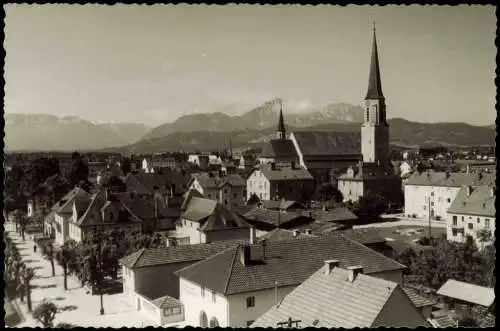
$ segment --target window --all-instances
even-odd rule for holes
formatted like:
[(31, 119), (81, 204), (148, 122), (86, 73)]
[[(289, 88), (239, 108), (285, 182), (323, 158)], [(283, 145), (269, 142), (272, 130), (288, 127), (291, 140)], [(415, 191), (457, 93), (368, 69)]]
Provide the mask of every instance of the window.
[(225, 199), (224, 202), (225, 205), (229, 204), (228, 203), (227, 199)]
[(216, 295), (215, 291), (212, 291), (212, 302), (215, 303), (216, 301)]
[(485, 227), (488, 228), (490, 227), (490, 220), (489, 219), (485, 219)]
[(205, 288), (203, 287), (201, 287), (201, 296), (204, 297), (205, 297)]
[(246, 324), (247, 326), (251, 326), (249, 325), (253, 324), (254, 320), (249, 320), (251, 321), (247, 321)]
[(233, 196), (235, 198), (237, 198), (237, 193), (234, 193)]
[(431, 192), (431, 196), (434, 196), (434, 192)]
[(480, 222), (480, 218), (478, 216), (477, 221), (478, 225)]
[(457, 216), (453, 216), (453, 225), (457, 225)]
[(462, 216), (461, 219), (462, 222), (464, 222), (464, 216)]
[(434, 206), (434, 202), (431, 202), (431, 206)]
[(456, 236), (457, 234), (457, 229), (452, 229), (452, 236)]
[(224, 194), (227, 194), (227, 189), (224, 189)]
[(449, 198), (447, 198), (447, 202), (450, 203), (451, 201), (451, 199)]
[(246, 300), (246, 306), (249, 307), (254, 307), (255, 305), (255, 297), (253, 296), (249, 297), (247, 297)]
[(473, 229), (473, 223), (468, 223), (468, 229)]

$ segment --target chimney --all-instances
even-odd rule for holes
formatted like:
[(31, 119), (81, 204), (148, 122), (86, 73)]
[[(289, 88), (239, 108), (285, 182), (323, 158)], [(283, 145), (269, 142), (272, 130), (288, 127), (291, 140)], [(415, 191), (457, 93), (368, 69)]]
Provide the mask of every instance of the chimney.
[(470, 186), (466, 186), (467, 197), (469, 197), (471, 195), (472, 191), (472, 187)]
[(255, 244), (256, 240), (256, 232), (254, 227), (250, 227), (250, 243), (251, 245)]
[(293, 237), (297, 237), (299, 235), (299, 231), (297, 230), (293, 230)]
[(242, 245), (241, 247), (240, 245), (240, 262), (245, 266), (249, 265), (251, 259), (250, 246), (246, 245)]
[(495, 197), (495, 187), (491, 187), (490, 190), (490, 197)]
[(363, 272), (363, 267), (359, 265), (355, 265), (357, 266), (350, 266), (346, 268), (348, 271), (348, 281), (352, 283), (356, 279), (357, 275), (362, 274)]
[(329, 275), (334, 268), (339, 267), (340, 261), (338, 260), (325, 260), (324, 263), (324, 271), (326, 275)]
[(271, 170), (276, 170), (276, 166), (275, 162), (272, 162), (271, 165)]
[(267, 243), (266, 239), (265, 239), (261, 241), (262, 249), (262, 257), (264, 261), (266, 258), (266, 251)]

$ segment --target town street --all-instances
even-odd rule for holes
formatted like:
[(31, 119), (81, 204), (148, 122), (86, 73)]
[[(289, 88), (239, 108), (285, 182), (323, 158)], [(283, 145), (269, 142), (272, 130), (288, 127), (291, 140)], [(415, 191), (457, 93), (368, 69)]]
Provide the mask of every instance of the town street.
[[(59, 307), (59, 311), (55, 318), (54, 325), (63, 322), (82, 327), (110, 327), (114, 328), (125, 327), (134, 327), (157, 326), (128, 302), (124, 294), (105, 295), (103, 299), (105, 312), (104, 316), (99, 314), (100, 304), (99, 296), (87, 294), (87, 290), (81, 287), (73, 277), (67, 277), (68, 291), (63, 290), (63, 268), (55, 262), (55, 277), (52, 277), (50, 262), (41, 256), (40, 249), (35, 254), (33, 250), (34, 242), (26, 237), (27, 241), (22, 241), (21, 237), (15, 232), (13, 223), (6, 223), (5, 229), (16, 244), (26, 265), (34, 269), (36, 275), (32, 281), (32, 297), (33, 309), (44, 300), (52, 301)], [(23, 315), (23, 322), (15, 327), (36, 327), (41, 325), (28, 313), (26, 302), (22, 304), (18, 298), (16, 302), (20, 308)]]

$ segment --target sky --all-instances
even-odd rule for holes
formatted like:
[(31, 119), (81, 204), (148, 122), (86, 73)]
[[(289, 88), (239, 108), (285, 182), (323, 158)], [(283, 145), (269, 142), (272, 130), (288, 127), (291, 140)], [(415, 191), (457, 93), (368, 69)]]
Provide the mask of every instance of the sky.
[(463, 122), (479, 125), (493, 124), (495, 120), (495, 39), (496, 19), (494, 6), (305, 6), (291, 5), (269, 6), (237, 5), (220, 6), (188, 5), (113, 5), (25, 5), (5, 4), (5, 112), (10, 113), (28, 113), (78, 116), (91, 121), (138, 122), (155, 125), (173, 121), (180, 116), (192, 113), (221, 111), (233, 115), (241, 114), (266, 101), (278, 97), (284, 99), (285, 111), (306, 111), (312, 107), (341, 102), (361, 105), (366, 92), (371, 51), (373, 20), (376, 24), (382, 83), (389, 118), (399, 117), (422, 122)]

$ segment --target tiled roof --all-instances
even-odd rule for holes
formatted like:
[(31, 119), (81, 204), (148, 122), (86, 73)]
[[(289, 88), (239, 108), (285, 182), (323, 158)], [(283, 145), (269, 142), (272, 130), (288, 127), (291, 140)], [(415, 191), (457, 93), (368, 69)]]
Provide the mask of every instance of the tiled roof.
[(180, 216), (191, 221), (199, 222), (212, 215), (214, 211), (217, 204), (217, 201), (209, 199), (194, 197), (192, 197), (187, 204), (185, 209)]
[(302, 214), (307, 215), (311, 214), (311, 217), (315, 219), (315, 221), (320, 222), (337, 222), (357, 220), (357, 216), (351, 212), (348, 208), (344, 207), (339, 207), (331, 209), (325, 211), (321, 209), (317, 209), (309, 211), (304, 211)]
[(218, 241), (210, 243), (189, 245), (170, 246), (165, 248), (141, 249), (124, 257), (120, 260), (120, 264), (132, 269), (146, 267), (156, 266), (182, 262), (197, 261), (205, 259), (227, 248), (241, 244), (245, 240), (235, 240), (233, 241)]
[(448, 210), (449, 213), (461, 214), (476, 215), (495, 217), (496, 213), (495, 202), (495, 188), (487, 186), (478, 186), (476, 187), (470, 187), (471, 192), (470, 196), (467, 196), (468, 187), (463, 187), (458, 193)]
[(67, 194), (61, 199), (58, 202), (55, 207), (58, 214), (59, 213), (72, 213), (72, 207), (73, 203), (77, 197), (90, 197), (89, 193), (77, 187), (76, 187)]
[(191, 189), (184, 193), (183, 198), (184, 198), (182, 203), (181, 206), (181, 210), (185, 211), (191, 198), (195, 197), (199, 198), (203, 198), (203, 196), (198, 190), (194, 189)]
[(387, 167), (370, 162), (370, 163), (366, 162), (362, 162), (355, 166), (350, 168), (354, 171), (353, 176), (350, 176), (349, 172), (350, 170), (338, 177), (343, 180), (354, 180), (375, 179), (395, 174), (391, 166)]
[(452, 173), (429, 171), (430, 172), (425, 171), (420, 173), (416, 172), (408, 179), (405, 185), (430, 186), (455, 187), (460, 187), (464, 185), (481, 186), (493, 185), (496, 180), (495, 172), (483, 173), (481, 175), (477, 174), (457, 173)]
[(219, 176), (215, 175), (211, 176), (207, 173), (194, 173), (192, 175), (193, 179), (196, 179), (201, 186), (205, 189), (222, 187), (222, 186), (227, 184), (236, 187), (242, 187), (246, 185), (245, 181), (240, 175), (236, 174), (229, 174), (225, 176)]
[(302, 208), (304, 207), (300, 204), (292, 200), (263, 200), (262, 203), (264, 208), (269, 209), (277, 209), (286, 210), (293, 206)]
[(427, 298), (421, 295), (415, 290), (411, 288), (403, 286), (402, 288), (406, 294), (417, 308), (425, 307), (428, 306), (432, 306), (438, 302), (436, 300)]
[(178, 307), (182, 306), (182, 303), (177, 299), (173, 297), (169, 296), (165, 296), (152, 300), (152, 303), (159, 308), (163, 309), (166, 308)]
[(335, 155), (350, 155), (348, 154), (356, 155), (361, 154), (361, 136), (359, 132), (308, 132), (305, 131), (301, 132), (293, 132), (296, 141), (301, 152), (304, 157), (312, 156)]
[(260, 170), (267, 179), (271, 181), (283, 181), (306, 180), (313, 180), (313, 176), (305, 168), (296, 166), (296, 168), (288, 167), (280, 167), (278, 166), (273, 170), (271, 165), (267, 164), (265, 165), (261, 165)]
[(133, 214), (139, 219), (144, 221), (145, 220), (155, 219), (158, 215), (159, 218), (176, 218), (180, 217), (181, 211), (179, 206), (168, 207), (163, 199), (156, 199), (156, 213), (155, 210), (155, 203), (153, 197), (142, 197), (138, 195), (133, 195), (133, 196), (129, 193), (122, 193), (120, 194), (114, 194), (117, 198), (123, 205), (128, 210)]
[(297, 153), (294, 145), (292, 140), (288, 139), (274, 139), (265, 144), (263, 151), (259, 155), (260, 157), (269, 158), (292, 157), (297, 157)]
[(451, 279), (450, 279), (438, 290), (437, 294), (440, 295), (459, 300), (479, 305), (486, 307), (490, 307), (493, 303), (495, 299), (495, 293), (493, 288), (484, 287)]
[[(256, 221), (276, 226), (281, 226), (289, 222), (298, 218), (303, 218), (310, 217), (294, 211), (286, 212), (281, 212), (276, 210), (272, 210), (256, 207), (255, 207), (241, 216), (250, 221)], [(312, 219), (309, 220), (312, 221)]]
[(305, 237), (311, 237), (316, 235), (308, 234), (302, 231), (300, 232), (297, 232), (297, 235), (295, 235), (293, 230), (283, 229), (277, 228), (258, 238), (259, 241), (265, 240), (268, 241), (279, 241), (286, 240), (301, 239)]
[(453, 328), (457, 327), (457, 322), (450, 316), (446, 314), (445, 315), (439, 316), (433, 317), (435, 318), (430, 319), (430, 323), (436, 328)]
[[(250, 327), (277, 327), (277, 323), (288, 320), (291, 316), (293, 320), (300, 320), (299, 327), (351, 328), (358, 327), (368, 327), (375, 326), (376, 319), (385, 307), (392, 295), (397, 291), (402, 291), (397, 283), (363, 274), (359, 274), (352, 282), (348, 280), (349, 271), (342, 268), (335, 268), (327, 275), (324, 267), (322, 267), (284, 298), (279, 304), (274, 306), (255, 321)], [(423, 316), (420, 322), (415, 325), (401, 325), (401, 322), (386, 326), (403, 326), (407, 327), (428, 326)], [(385, 323), (392, 323), (386, 319)]]
[(213, 212), (206, 220), (202, 225), (200, 229), (202, 231), (210, 231), (226, 229), (235, 228), (250, 228), (249, 224), (241, 217), (232, 211), (229, 210), (225, 207), (220, 204), (217, 204)]
[[(243, 265), (240, 259), (244, 246), (232, 247), (204, 260), (176, 272), (178, 276), (225, 295), (263, 290), (275, 287), (276, 280), (279, 287), (299, 285), (323, 265), (324, 260), (337, 259), (341, 261), (339, 266), (363, 265), (366, 274), (376, 273), (384, 271), (404, 269), (404, 266), (356, 242), (341, 236), (326, 236), (318, 238), (310, 238), (282, 241), (261, 242), (247, 247), (250, 251), (250, 261), (247, 265)], [(262, 257), (265, 250), (265, 258)]]
[(176, 190), (184, 184), (186, 185), (184, 176), (181, 172), (177, 171), (166, 170), (164, 169), (162, 173), (131, 173), (126, 176), (125, 182), (128, 191), (134, 191), (138, 193), (146, 194), (153, 193), (157, 189), (169, 189), (174, 183), (176, 187)]

